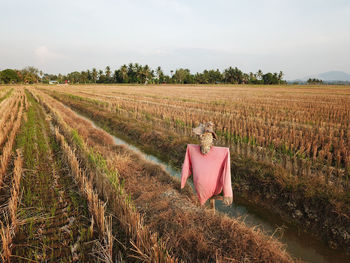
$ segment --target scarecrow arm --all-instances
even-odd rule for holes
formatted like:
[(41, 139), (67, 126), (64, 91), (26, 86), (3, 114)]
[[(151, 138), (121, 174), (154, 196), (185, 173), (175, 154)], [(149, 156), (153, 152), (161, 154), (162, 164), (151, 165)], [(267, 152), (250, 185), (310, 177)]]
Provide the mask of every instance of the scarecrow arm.
[(233, 194), (231, 180), (231, 176), (230, 157), (230, 153), (228, 149), (227, 151), (227, 155), (225, 159), (224, 165), (223, 176), (223, 188), (224, 202), (226, 205), (230, 205), (232, 203), (233, 199)]
[(184, 162), (182, 167), (181, 182), (181, 189), (185, 187), (186, 182), (188, 178), (191, 174), (191, 163), (189, 151), (189, 146), (187, 146), (186, 154), (185, 157)]

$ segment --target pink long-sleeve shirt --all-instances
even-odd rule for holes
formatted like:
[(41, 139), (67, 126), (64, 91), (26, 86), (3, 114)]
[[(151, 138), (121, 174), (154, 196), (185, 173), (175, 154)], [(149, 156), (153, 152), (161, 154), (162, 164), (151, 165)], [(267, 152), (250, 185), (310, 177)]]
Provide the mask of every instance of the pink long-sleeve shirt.
[(185, 159), (182, 167), (181, 184), (181, 188), (185, 188), (184, 187), (188, 178), (191, 174), (191, 168), (193, 172), (193, 181), (200, 203), (203, 204), (210, 198), (215, 195), (218, 195), (222, 190), (225, 197), (232, 197), (233, 195), (231, 182), (230, 161), (230, 153), (228, 148), (224, 147), (217, 147), (213, 146), (207, 154), (202, 154), (200, 150), (200, 146), (198, 145), (189, 144), (187, 147)]

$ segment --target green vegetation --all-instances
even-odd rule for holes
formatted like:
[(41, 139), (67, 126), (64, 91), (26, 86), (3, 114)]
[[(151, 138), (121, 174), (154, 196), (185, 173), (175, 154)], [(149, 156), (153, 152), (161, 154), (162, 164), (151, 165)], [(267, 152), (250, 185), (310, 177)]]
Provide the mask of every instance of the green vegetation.
[(317, 85), (322, 84), (323, 84), (323, 81), (319, 79), (314, 78), (310, 78), (307, 80), (307, 84)]
[(7, 69), (0, 71), (0, 84), (4, 84), (21, 83), (31, 84), (39, 82), (40, 79), (43, 74), (43, 72), (33, 67), (27, 67), (21, 70)]
[(160, 84), (164, 83), (171, 84), (216, 84), (220, 83), (229, 84), (287, 84), (283, 79), (283, 72), (275, 73), (264, 73), (260, 70), (255, 73), (251, 72), (245, 73), (236, 67), (230, 67), (222, 71), (210, 69), (199, 73), (192, 74), (189, 69), (179, 68), (174, 71), (172, 69), (170, 76), (165, 74), (159, 65), (154, 71), (147, 65), (143, 66), (137, 63), (131, 63), (122, 66), (112, 72), (111, 68), (107, 66), (104, 71), (95, 68), (80, 72), (76, 71), (63, 75), (46, 74), (33, 67), (28, 67), (22, 70), (7, 69), (0, 72), (0, 83), (26, 83), (31, 84), (40, 82), (45, 83), (49, 83), (49, 81), (56, 81), (59, 83), (125, 83), (148, 84)]
[(71, 246), (78, 244), (79, 257), (82, 262), (87, 262), (88, 254), (92, 248), (92, 243), (81, 243), (89, 241), (84, 237), (79, 237), (79, 233), (89, 232), (89, 215), (86, 201), (79, 194), (72, 178), (69, 174), (65, 173), (66, 169), (61, 161), (61, 152), (51, 133), (50, 128), (43, 110), (30, 94), (25, 92), (30, 104), (27, 113), (27, 121), (22, 127), (16, 139), (16, 146), (23, 149), (24, 166), (25, 174), (21, 188), (23, 192), (22, 201), (18, 212), (23, 224), (19, 226), (14, 240), (13, 257), (20, 262), (28, 262), (25, 260), (31, 260), (57, 262), (72, 262)]
[(191, 74), (190, 70), (182, 68), (176, 69), (173, 75), (173, 71), (171, 71), (171, 75), (166, 75), (160, 67), (153, 71), (148, 65), (143, 66), (137, 63), (131, 63), (128, 65), (123, 65), (112, 73), (109, 66), (106, 67), (105, 71), (95, 69), (79, 72), (74, 72), (70, 73), (66, 76), (61, 75), (57, 76), (51, 76), (51, 79), (55, 79), (62, 83), (67, 80), (71, 83), (150, 83), (163, 83), (186, 84), (215, 84), (219, 83), (232, 84), (284, 84), (282, 72), (278, 73), (269, 73), (263, 74), (261, 70), (256, 73), (252, 73), (246, 74), (236, 67), (234, 68), (230, 67), (220, 72), (218, 69), (214, 70), (205, 70), (201, 73)]
[(0, 84), (1, 82), (6, 84), (11, 83), (17, 83), (21, 80), (20, 79), (18, 72), (14, 70), (10, 69), (7, 69), (0, 72)]

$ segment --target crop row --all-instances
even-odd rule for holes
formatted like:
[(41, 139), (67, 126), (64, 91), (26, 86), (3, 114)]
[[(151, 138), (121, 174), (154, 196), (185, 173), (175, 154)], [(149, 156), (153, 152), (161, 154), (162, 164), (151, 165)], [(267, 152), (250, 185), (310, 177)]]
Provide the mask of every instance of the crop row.
[[(104, 91), (99, 90), (98, 94), (85, 91), (90, 89), (80, 87), (72, 92), (84, 96), (79, 98), (94, 101), (98, 107), (142, 121), (147, 121), (157, 128), (172, 129), (186, 135), (191, 134), (191, 129), (201, 122), (210, 120), (214, 122), (219, 136), (219, 143), (224, 145), (247, 144), (251, 146), (256, 155), (260, 155), (261, 146), (268, 151), (275, 157), (294, 163), (293, 158), (305, 159), (308, 167), (312, 164), (321, 164), (329, 167), (342, 168), (343, 173), (350, 169), (350, 111), (346, 106), (350, 102), (340, 96), (330, 100), (314, 93), (312, 98), (298, 94), (298, 96), (286, 96), (283, 101), (268, 93), (265, 97), (249, 97), (249, 91), (237, 98), (227, 99), (217, 104), (203, 100), (198, 95), (194, 95), (194, 101), (181, 101), (180, 99), (156, 98), (144, 95), (134, 96), (121, 94), (107, 95), (110, 90)], [(317, 99), (316, 101), (308, 101), (305, 99)], [(219, 90), (217, 94), (225, 94)], [(191, 93), (187, 90), (183, 93)], [(231, 95), (227, 91), (227, 96)]]
[[(19, 128), (20, 128), (22, 117), (24, 105), (24, 95), (23, 91), (18, 91), (16, 95), (14, 95), (14, 99), (8, 108), (10, 111), (9, 113), (5, 112), (2, 116), (2, 119), (6, 119), (6, 125), (0, 129), (0, 147), (4, 143), (6, 138), (6, 142), (4, 146), (1, 151), (0, 161), (0, 190), (2, 187), (2, 185), (7, 168), (12, 152), (14, 141)], [(11, 113), (11, 117), (7, 114)]]
[[(231, 168), (233, 177), (234, 187), (241, 194), (246, 194), (250, 197), (253, 195), (266, 201), (283, 212), (283, 216), (304, 225), (312, 226), (315, 231), (321, 230), (320, 235), (329, 241), (342, 247), (348, 247), (347, 231), (342, 230), (349, 225), (349, 208), (348, 204), (349, 196), (349, 183), (341, 177), (332, 177), (339, 172), (331, 174), (333, 167), (322, 167), (318, 170), (306, 165), (301, 158), (293, 158), (291, 163), (286, 162), (296, 176), (292, 176), (279, 166), (268, 164), (275, 161), (265, 149), (260, 149), (261, 153), (255, 157), (260, 158), (265, 162), (256, 161), (245, 156), (257, 154), (248, 144), (236, 144), (231, 147)], [(130, 115), (119, 114), (108, 109), (106, 103), (90, 98), (84, 98), (76, 95), (49, 93), (55, 98), (92, 119), (107, 130), (112, 132), (116, 135), (122, 135), (131, 141), (146, 148), (153, 153), (179, 167), (181, 166), (187, 143), (196, 143), (194, 138), (172, 129), (165, 129), (155, 126), (152, 122), (144, 120), (137, 120)]]
[[(305, 152), (298, 151), (294, 154), (288, 146), (282, 144), (280, 148), (276, 148), (272, 144), (261, 146), (257, 141), (252, 139), (248, 136), (242, 137), (248, 126), (244, 126), (241, 133), (235, 131), (236, 135), (228, 134), (226, 130), (216, 130), (219, 137), (217, 144), (230, 147), (233, 152), (256, 159), (282, 166), (286, 170), (296, 176), (316, 176), (330, 184), (336, 182), (342, 187), (346, 187), (350, 172), (348, 162), (350, 156), (349, 151), (350, 147), (341, 146), (343, 154), (339, 155), (339, 150), (337, 156), (339, 161), (344, 155), (344, 160), (345, 170), (341, 163), (334, 164), (334, 155), (329, 151), (322, 162), (319, 157), (313, 158), (306, 156)], [(173, 131), (184, 136), (193, 136), (191, 131), (192, 127), (198, 125), (200, 121), (193, 115), (189, 125), (185, 125), (183, 120), (171, 119), (172, 117), (165, 117), (163, 110), (168, 110), (165, 106), (154, 111), (150, 112), (136, 110), (140, 107), (138, 100), (129, 101), (124, 105), (120, 104), (116, 105), (108, 101), (100, 101), (95, 99), (69, 95), (65, 95), (77, 100), (85, 100), (89, 103), (95, 104), (99, 109), (120, 115), (127, 119), (134, 120), (142, 126), (150, 126), (152, 129), (165, 132), (169, 130)], [(301, 132), (298, 134), (292, 130), (288, 134), (293, 137), (292, 142), (306, 140), (308, 136), (304, 136)], [(281, 135), (276, 127), (271, 127), (274, 131), (273, 137), (278, 138), (275, 140), (280, 140)], [(306, 150), (309, 154), (315, 154), (316, 150), (312, 152), (312, 144), (308, 143)], [(199, 119), (202, 121), (213, 120), (205, 114)], [(234, 119), (228, 119), (228, 126)], [(163, 114), (161, 118), (156, 115)], [(243, 119), (239, 122), (245, 123)], [(326, 138), (321, 136), (317, 138)]]
[[(175, 250), (180, 257), (190, 258), (211, 257), (218, 247), (209, 245), (205, 232), (201, 225), (197, 225), (191, 222), (197, 222), (202, 221), (203, 225), (213, 227), (216, 233), (210, 233), (217, 236), (211, 238), (218, 238), (223, 235), (228, 236), (217, 245), (225, 245), (225, 251), (219, 252), (225, 255), (230, 255), (235, 258), (243, 258), (248, 255), (249, 258), (263, 257), (267, 256), (262, 251), (270, 251), (267, 247), (275, 243), (268, 241), (265, 242), (264, 248), (260, 247), (262, 243), (257, 248), (260, 252), (250, 250), (246, 251), (243, 247), (252, 237), (261, 240), (265, 238), (261, 234), (253, 233), (240, 223), (232, 219), (217, 217), (213, 218), (203, 211), (194, 210), (197, 212), (192, 213), (190, 209), (185, 207), (193, 207), (193, 205), (175, 195), (179, 204), (183, 203), (184, 209), (174, 205), (175, 200), (167, 200), (173, 196), (173, 194), (169, 195), (176, 188), (170, 184), (171, 180), (169, 176), (155, 168), (145, 168), (152, 166), (144, 164), (140, 157), (131, 162), (129, 157), (115, 156), (111, 151), (111, 138), (93, 129), (89, 129), (89, 123), (80, 119), (75, 117), (71, 110), (44, 94), (35, 91), (46, 104), (47, 109), (52, 107), (54, 111), (59, 110), (61, 118), (77, 129), (77, 133), (84, 137), (90, 146), (93, 145), (103, 153), (103, 149), (108, 149), (104, 156), (119, 159), (113, 165), (121, 168), (123, 178), (130, 194), (137, 205), (147, 216), (147, 224), (153, 226), (154, 233), (160, 231), (171, 244), (170, 249)], [(133, 230), (129, 235), (133, 241), (135, 236), (140, 235), (144, 235), (149, 238), (140, 238), (139, 244), (133, 243), (139, 248), (142, 243), (141, 250), (145, 244), (153, 244), (155, 237), (144, 230), (149, 228), (144, 226), (137, 231)], [(130, 224), (134, 227), (134, 219), (124, 212), (132, 209), (121, 209), (122, 205), (117, 206), (113, 206), (118, 216), (122, 219), (121, 223), (126, 229), (130, 228)], [(109, 200), (113, 200), (113, 196), (109, 195), (108, 187), (108, 182), (99, 175), (95, 173), (97, 188), (101, 190)], [(101, 161), (102, 156), (94, 155), (94, 157), (87, 158), (81, 155), (80, 160), (93, 159), (103, 167), (109, 166), (107, 162)], [(119, 186), (119, 176), (114, 175), (107, 176), (111, 179), (109, 180), (118, 179), (113, 185)], [(200, 250), (189, 251), (187, 244), (191, 244)], [(67, 139), (75, 131), (65, 132), (62, 129), (62, 134), (67, 134)], [(279, 252), (280, 248), (274, 247), (276, 252), (275, 257)], [(151, 170), (144, 175), (137, 171), (146, 171)], [(152, 245), (150, 247), (144, 251), (153, 251)], [(288, 262), (288, 257), (282, 256), (283, 260)], [(77, 139), (75, 134), (76, 141), (81, 144), (81, 140)], [(129, 197), (126, 197), (127, 203), (130, 203)], [(159, 196), (158, 191), (165, 192)], [(140, 215), (138, 220), (144, 221)], [(145, 256), (149, 253), (142, 252)], [(131, 153), (123, 153), (129, 156)], [(142, 240), (148, 240), (144, 244)], [(244, 234), (246, 240), (242, 239)], [(134, 210), (135, 215), (139, 214)], [(114, 191), (118, 193), (118, 188)], [(174, 187), (171, 191), (170, 186)], [(195, 232), (197, 237), (193, 236)], [(220, 226), (218, 228), (213, 225)], [(217, 255), (219, 260), (220, 255)], [(107, 175), (109, 174), (105, 169)]]
[[(24, 94), (22, 90), (17, 90), (14, 94), (12, 90), (8, 90), (0, 105), (0, 165), (0, 189), (2, 193), (4, 188), (3, 182), (6, 176), (12, 154), (12, 152), (16, 135), (21, 125), (22, 117), (24, 108), (25, 98)], [(20, 196), (20, 184), (22, 173), (22, 158), (20, 149), (17, 149), (17, 157), (14, 163), (12, 178), (7, 178), (11, 183), (10, 197), (2, 215), (1, 228), (0, 232), (2, 249), (1, 258), (4, 262), (10, 262), (11, 249), (13, 237), (14, 237), (19, 223), (17, 217), (17, 212)]]
[[(80, 157), (79, 159), (89, 171), (89, 178), (83, 179), (87, 181), (89, 186), (93, 181), (96, 191), (110, 203), (111, 210), (117, 215), (126, 235), (130, 238), (129, 246), (132, 245), (131, 257), (136, 257), (152, 262), (174, 262), (175, 260), (167, 253), (163, 242), (158, 239), (156, 234), (149, 231), (149, 229), (142, 224), (142, 217), (135, 209), (119, 182), (117, 172), (111, 171), (105, 166), (105, 162), (99, 154), (94, 152), (66, 122), (66, 120), (71, 123), (72, 115), (70, 111), (67, 115), (67, 111), (61, 104), (61, 107), (42, 93), (40, 97), (35, 92), (31, 92), (42, 104), (52, 117), (55, 124), (60, 128), (66, 139), (74, 148)], [(100, 220), (95, 216), (100, 228), (103, 229), (104, 221), (100, 215)], [(108, 245), (109, 249), (104, 249), (111, 252), (111, 245)], [(95, 199), (92, 195), (88, 199)], [(63, 137), (58, 136), (61, 142)], [(106, 238), (110, 243), (111, 238)], [(78, 164), (72, 164), (76, 167)]]
[(70, 164), (70, 167), (76, 181), (79, 184), (81, 192), (83, 193), (87, 200), (89, 205), (89, 210), (93, 217), (93, 222), (96, 222), (99, 234), (104, 243), (101, 247), (102, 248), (105, 262), (113, 262), (113, 248), (112, 225), (111, 217), (106, 218), (105, 212), (105, 208), (106, 204), (99, 199), (98, 195), (94, 190), (92, 185), (85, 174), (81, 169), (79, 165), (79, 161), (72, 150), (67, 143), (64, 138), (60, 133), (58, 128), (56, 126), (55, 131), (55, 135), (56, 139), (59, 143), (62, 149), (67, 162)]
[(20, 199), (20, 183), (22, 175), (22, 168), (23, 162), (19, 148), (17, 151), (17, 157), (14, 164), (11, 193), (10, 199), (8, 203), (8, 208), (9, 218), (6, 218), (6, 223), (1, 222), (1, 228), (0, 233), (2, 244), (2, 251), (1, 258), (3, 262), (11, 262), (12, 248), (12, 241), (16, 233), (19, 223), (17, 216), (17, 212)]
[[(13, 164), (13, 173), (6, 172), (6, 184), (12, 187), (7, 191), (7, 186), (2, 189), (1, 194), (10, 198), (6, 201), (6, 215), (1, 218), (2, 226), (1, 230), (2, 248), (1, 255), (3, 262), (26, 262), (30, 261), (61, 262), (68, 262), (77, 261), (86, 262), (89, 255), (86, 252), (86, 248), (91, 247), (87, 242), (85, 229), (86, 217), (85, 213), (80, 213), (84, 208), (84, 204), (75, 193), (74, 184), (65, 185), (67, 181), (67, 173), (63, 174), (55, 156), (57, 148), (52, 140), (47, 120), (40, 107), (29, 94), (25, 94), (23, 89), (16, 89), (16, 93), (20, 94), (21, 101), (19, 106), (18, 116), (11, 130), (19, 132), (12, 143), (12, 148), (17, 147), (17, 157)], [(21, 114), (25, 107), (26, 112), (21, 119)], [(11, 138), (11, 134), (8, 138), (7, 145)], [(20, 119), (24, 120), (21, 126)], [(91, 230), (91, 239), (94, 232)], [(31, 97), (29, 102), (27, 96)], [(22, 176), (26, 180), (21, 180)], [(93, 230), (94, 223), (91, 227)]]

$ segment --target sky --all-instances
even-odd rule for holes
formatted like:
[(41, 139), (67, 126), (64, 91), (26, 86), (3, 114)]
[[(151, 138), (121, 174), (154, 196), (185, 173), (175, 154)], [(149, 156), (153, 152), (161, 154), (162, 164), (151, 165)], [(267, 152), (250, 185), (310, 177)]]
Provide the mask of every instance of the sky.
[(286, 79), (294, 79), (333, 70), (338, 70), (350, 73), (350, 0), (176, 0), (43, 0), (0, 0), (0, 69), (11, 68), (20, 69), (30, 65), (52, 74), (80, 71), (94, 68), (103, 69), (108, 65), (112, 70), (130, 62), (143, 64), (147, 64), (153, 68), (161, 66), (166, 73), (181, 67), (190, 69), (192, 73), (200, 72), (206, 69), (217, 69), (222, 70), (230, 66), (237, 67), (246, 72), (255, 72), (260, 69), (264, 72), (276, 72), (283, 71)]

